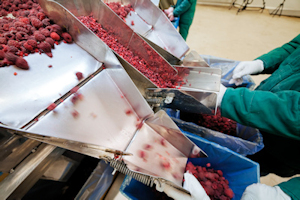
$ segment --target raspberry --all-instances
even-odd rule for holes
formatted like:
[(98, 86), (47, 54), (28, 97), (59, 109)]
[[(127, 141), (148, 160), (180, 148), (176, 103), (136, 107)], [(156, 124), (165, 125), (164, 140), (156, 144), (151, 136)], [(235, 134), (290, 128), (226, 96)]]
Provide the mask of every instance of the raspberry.
[(51, 111), (55, 109), (56, 108), (56, 104), (55, 103), (51, 103), (47, 108), (50, 112)]
[[(15, 31), (14, 30), (15, 34), (17, 32), (25, 32), (27, 34), (30, 32), (25, 28), (21, 27), (17, 27)], [(11, 33), (13, 33), (12, 31)]]
[(152, 145), (148, 144), (146, 144), (142, 147), (146, 150), (151, 150), (152, 149)]
[(126, 115), (131, 115), (133, 113), (131, 109), (128, 109), (125, 111)]
[(7, 52), (12, 52), (10, 53), (16, 54), (19, 50), (19, 49), (13, 46), (8, 46), (8, 48)]
[(60, 36), (55, 32), (52, 32), (50, 35), (50, 37), (54, 40), (59, 41), (60, 40)]
[(5, 57), (5, 52), (2, 50), (0, 50), (0, 60), (3, 60)]
[(7, 39), (4, 37), (0, 37), (0, 44), (7, 44)]
[(80, 72), (76, 72), (77, 79), (80, 80), (83, 78), (83, 74)]
[(70, 34), (66, 32), (62, 33), (62, 36), (67, 43), (72, 43), (72, 38)]
[(230, 188), (226, 188), (224, 191), (225, 195), (229, 197), (230, 199), (233, 198), (234, 194), (232, 190)]
[(53, 32), (55, 32), (60, 35), (61, 33), (62, 35), (62, 29), (59, 25), (55, 24), (54, 24), (52, 25), (51, 26), (52, 30), (53, 28)]
[(29, 67), (27, 61), (25, 59), (18, 57), (15, 63), (16, 66), (22, 69), (29, 69)]
[(163, 168), (166, 169), (170, 169), (171, 166), (169, 162), (164, 160), (162, 161), (160, 162), (162, 163), (160, 163)]
[(27, 43), (29, 42), (26, 42), (22, 45), (29, 51), (33, 51), (33, 47), (32, 46)]
[(75, 111), (71, 111), (73, 112), (71, 113), (74, 118), (77, 118), (79, 115), (78, 111), (74, 110)]
[(46, 18), (42, 20), (42, 22), (44, 25), (45, 26), (49, 26), (50, 24), (50, 19)]
[(15, 39), (15, 36), (11, 33), (5, 33), (4, 36), (7, 40), (11, 40)]
[(34, 34), (36, 40), (40, 42), (44, 41), (46, 37), (43, 35), (38, 31), (37, 30)]
[(29, 39), (28, 38), (27, 43), (33, 47), (34, 48), (38, 47), (37, 46), (37, 44), (36, 40)]
[(54, 48), (54, 41), (51, 37), (47, 37), (45, 40), (45, 42), (49, 43), (51, 46), (51, 48)]
[(44, 29), (40, 30), (41, 34), (42, 34), (46, 37), (49, 37), (50, 35), (50, 31), (48, 29), (42, 28)]
[(42, 42), (38, 44), (38, 48), (44, 52), (45, 53), (51, 53), (51, 45), (49, 43), (45, 42)]
[(42, 21), (44, 18), (45, 20), (45, 16), (46, 17), (44, 13), (40, 12), (38, 12), (37, 15), (36, 15), (38, 19)]
[(16, 39), (20, 41), (23, 40), (27, 40), (28, 38), (28, 34), (24, 32), (20, 31), (21, 32), (17, 32), (16, 35)]
[(6, 52), (5, 57), (8, 61), (12, 62), (13, 65), (16, 61), (18, 57), (19, 56), (17, 56), (12, 53), (7, 53)]
[(41, 21), (37, 18), (32, 17), (31, 19), (31, 23), (35, 28), (39, 28), (44, 26), (43, 25), (42, 21)]
[(20, 17), (19, 20), (21, 22), (25, 24), (30, 24), (30, 22), (28, 18), (24, 17)]
[(19, 42), (15, 40), (9, 40), (7, 44), (9, 46), (13, 46), (17, 48), (21, 47), (20, 46)]
[(75, 86), (76, 87), (72, 88), (70, 92), (72, 93), (76, 93), (79, 89), (79, 87)]

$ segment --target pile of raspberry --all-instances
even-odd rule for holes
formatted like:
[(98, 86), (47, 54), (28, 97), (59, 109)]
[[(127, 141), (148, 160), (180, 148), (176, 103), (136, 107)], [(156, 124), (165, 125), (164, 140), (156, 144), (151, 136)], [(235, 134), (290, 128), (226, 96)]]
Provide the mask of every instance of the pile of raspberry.
[[(28, 63), (23, 57), (33, 53), (44, 53), (50, 57), (52, 57), (51, 49), (54, 49), (54, 44), (58, 45), (58, 42), (62, 40), (66, 43), (72, 43), (72, 38), (69, 33), (68, 33), (58, 25), (53, 23), (45, 14), (36, 0), (2, 0), (0, 3), (0, 15), (3, 17), (0, 20), (0, 61), (0, 67), (16, 64), (17, 67), (24, 69), (29, 69)], [(12, 14), (13, 17), (7, 17), (8, 14)]]
[(195, 166), (190, 162), (188, 162), (186, 166), (186, 171), (187, 171), (195, 176), (202, 186), (211, 200), (229, 200), (233, 198), (234, 194), (232, 190), (229, 186), (229, 183), (227, 179), (223, 176), (223, 172), (220, 170), (216, 170), (211, 168), (210, 163), (207, 164), (207, 167)]
[(147, 60), (143, 59), (139, 52), (139, 48), (134, 52), (126, 46), (121, 44), (122, 42), (118, 39), (121, 34), (122, 30), (115, 30), (119, 27), (108, 27), (108, 26), (104, 29), (100, 23), (90, 15), (91, 16), (82, 16), (78, 17), (80, 21), (84, 24), (100, 38), (104, 42), (113, 50), (120, 56), (138, 70), (160, 88), (174, 88), (179, 85), (183, 85), (183, 81), (182, 77), (178, 76), (175, 71), (170, 66), (161, 56), (151, 49), (151, 48), (144, 40), (140, 48), (143, 49), (147, 52), (148, 56)]
[(221, 116), (221, 113), (219, 109), (218, 109), (216, 113), (216, 115), (207, 115), (205, 114), (199, 115), (198, 122), (197, 124), (201, 126), (206, 127), (213, 130), (218, 131), (225, 134), (229, 135), (236, 136), (236, 131), (237, 133), (236, 127), (237, 129), (237, 125), (236, 121)]
[(121, 19), (125, 20), (126, 17), (130, 11), (134, 11), (134, 10), (130, 4), (124, 5), (123, 5), (119, 2), (109, 2), (111, 3), (106, 3), (106, 5), (110, 7)]

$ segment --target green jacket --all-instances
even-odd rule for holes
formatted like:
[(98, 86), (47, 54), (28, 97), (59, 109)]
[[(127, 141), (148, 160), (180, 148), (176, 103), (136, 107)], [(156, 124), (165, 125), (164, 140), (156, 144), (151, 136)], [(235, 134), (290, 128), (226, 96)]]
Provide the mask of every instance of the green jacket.
[(194, 16), (195, 13), (197, 0), (178, 0), (175, 6), (174, 5), (174, 9), (173, 13), (174, 17), (180, 17), (179, 20), (179, 31), (183, 38), (186, 40), (187, 34), (188, 36), (189, 29), (192, 23)]
[[(246, 88), (240, 88), (236, 89), (228, 88), (224, 95), (221, 106), (221, 112), (223, 116), (230, 118), (242, 124), (260, 129), (264, 139), (268, 137), (268, 143), (264, 145), (269, 148), (271, 153), (275, 155), (278, 160), (287, 166), (291, 166), (296, 169), (300, 169), (300, 160), (299, 156), (300, 150), (300, 34), (296, 38), (280, 47), (275, 49), (268, 53), (263, 55), (258, 58), (264, 62), (264, 71), (261, 73), (273, 74), (265, 80), (253, 91)], [(282, 190), (294, 199), (300, 199), (300, 177), (298, 177), (286, 182), (279, 184)]]

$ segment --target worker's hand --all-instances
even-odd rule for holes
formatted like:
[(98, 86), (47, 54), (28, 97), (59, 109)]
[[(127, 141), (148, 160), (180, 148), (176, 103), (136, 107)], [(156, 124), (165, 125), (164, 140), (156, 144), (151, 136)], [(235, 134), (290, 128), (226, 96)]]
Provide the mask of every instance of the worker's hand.
[(233, 83), (238, 86), (239, 85), (241, 85), (243, 81), (242, 77), (246, 75), (257, 74), (263, 71), (264, 69), (263, 62), (260, 60), (257, 60), (253, 61), (244, 61), (239, 63), (234, 69), (232, 78), (229, 82), (229, 84), (233, 84)]
[(174, 7), (169, 7), (169, 8), (164, 10), (164, 12), (167, 16), (172, 12), (174, 11)]
[(156, 190), (160, 192), (164, 192), (170, 197), (176, 200), (210, 200), (210, 199), (203, 188), (199, 182), (193, 175), (189, 173), (185, 173), (184, 176), (184, 184), (183, 188), (187, 190), (192, 194), (190, 195), (189, 195), (179, 190), (175, 189), (175, 188), (164, 183), (156, 183), (155, 181), (156, 186)]
[(174, 21), (174, 15), (172, 11), (171, 13), (169, 13), (168, 17), (171, 22)]
[(223, 84), (220, 84), (220, 87), (219, 92), (217, 98), (217, 107), (220, 107), (221, 105), (222, 100), (225, 93), (227, 89)]
[(291, 200), (291, 197), (286, 194), (281, 190), (279, 186), (274, 186), (274, 187), (263, 184), (257, 183), (258, 184), (253, 184), (247, 187), (242, 196), (241, 200)]

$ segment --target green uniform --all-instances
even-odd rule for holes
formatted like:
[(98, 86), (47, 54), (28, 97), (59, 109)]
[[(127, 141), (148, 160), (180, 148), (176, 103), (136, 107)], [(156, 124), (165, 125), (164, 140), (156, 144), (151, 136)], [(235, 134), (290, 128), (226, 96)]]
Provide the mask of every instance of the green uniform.
[(174, 8), (174, 9), (173, 13), (174, 17), (180, 17), (179, 22), (179, 32), (184, 39), (185, 40), (186, 40), (188, 33), (194, 17), (194, 12), (195, 14), (197, 0), (178, 0)]
[[(263, 137), (265, 147), (259, 152), (249, 158), (260, 163), (261, 171), (266, 171), (275, 173), (281, 176), (290, 176), (294, 174), (300, 173), (300, 161), (299, 157), (300, 151), (300, 34), (290, 42), (285, 44), (281, 47), (275, 49), (268, 53), (257, 58), (264, 62), (264, 69), (263, 73), (272, 75), (261, 83), (254, 91), (244, 88), (240, 88), (236, 89), (228, 88), (224, 95), (221, 106), (221, 112), (223, 116), (230, 118), (242, 124), (260, 129)], [(282, 190), (294, 199), (300, 199), (300, 176), (287, 182), (279, 184)]]

